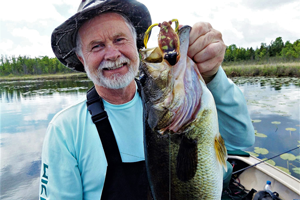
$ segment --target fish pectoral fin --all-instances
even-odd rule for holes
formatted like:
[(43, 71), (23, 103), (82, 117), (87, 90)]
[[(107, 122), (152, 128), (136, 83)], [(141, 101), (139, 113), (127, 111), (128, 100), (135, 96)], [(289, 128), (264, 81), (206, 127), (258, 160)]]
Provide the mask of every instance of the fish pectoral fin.
[(197, 161), (198, 163), (197, 154), (197, 141), (192, 139), (189, 139), (185, 136), (183, 136), (180, 145), (177, 157), (177, 160), (176, 171), (178, 179), (184, 182), (185, 182), (191, 179), (195, 176), (197, 168)]
[(216, 134), (214, 148), (215, 148), (217, 159), (219, 163), (223, 166), (226, 172), (227, 172), (227, 166), (226, 162), (227, 158), (227, 152), (224, 141), (221, 135), (219, 133), (217, 136)]

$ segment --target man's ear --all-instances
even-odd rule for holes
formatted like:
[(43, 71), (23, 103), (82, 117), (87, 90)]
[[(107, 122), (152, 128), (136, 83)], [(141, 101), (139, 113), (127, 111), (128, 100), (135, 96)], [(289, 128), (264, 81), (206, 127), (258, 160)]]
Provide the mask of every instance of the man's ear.
[(84, 61), (83, 58), (76, 53), (77, 58), (79, 59), (82, 64), (83, 65), (84, 65)]

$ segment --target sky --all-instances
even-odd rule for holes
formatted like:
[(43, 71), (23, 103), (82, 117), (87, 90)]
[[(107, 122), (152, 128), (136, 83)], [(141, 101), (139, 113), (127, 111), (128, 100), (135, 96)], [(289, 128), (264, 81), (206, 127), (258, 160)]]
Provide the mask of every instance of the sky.
[[(204, 0), (185, 0), (181, 1), (175, 0), (138, 0), (147, 6), (150, 11), (153, 23), (157, 23), (177, 18), (180, 24), (193, 26), (197, 21), (209, 22), (214, 28), (222, 33), (223, 39), (227, 46), (234, 44), (238, 47), (248, 48), (253, 47), (255, 50), (262, 42), (268, 45), (278, 37), (282, 37), (284, 42), (289, 41), (293, 43), (295, 40), (300, 39), (300, 0)], [(45, 1), (37, 0), (7, 0), (1, 2), (0, 13), (0, 55), (13, 56), (27, 56), (32, 58), (42, 56), (55, 57), (51, 47), (51, 35), (53, 30), (74, 14), (75, 14), (80, 3), (80, 0), (49, 0)], [(149, 41), (148, 47), (156, 46), (158, 29), (154, 28)]]

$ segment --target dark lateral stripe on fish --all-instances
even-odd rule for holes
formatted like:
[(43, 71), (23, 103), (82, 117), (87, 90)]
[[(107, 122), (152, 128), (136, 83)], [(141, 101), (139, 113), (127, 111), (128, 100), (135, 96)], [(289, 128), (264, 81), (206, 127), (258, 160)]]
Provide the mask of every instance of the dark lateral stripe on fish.
[(197, 168), (197, 163), (198, 159), (197, 152), (197, 141), (192, 139), (189, 139), (185, 136), (183, 136), (180, 144), (179, 151), (177, 156), (177, 160), (176, 171), (178, 179), (185, 182), (191, 179), (195, 176)]

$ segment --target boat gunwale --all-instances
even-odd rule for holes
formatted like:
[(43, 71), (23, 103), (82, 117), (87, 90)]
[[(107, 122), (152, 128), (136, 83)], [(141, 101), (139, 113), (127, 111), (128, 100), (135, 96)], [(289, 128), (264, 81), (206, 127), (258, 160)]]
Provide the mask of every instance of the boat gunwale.
[[(300, 195), (300, 180), (281, 170), (276, 167), (271, 165), (268, 163), (265, 162), (255, 166), (253, 167), (273, 178), (284, 185), (285, 186), (290, 189), (297, 194)], [(258, 163), (262, 161), (262, 160), (251, 155), (249, 156), (251, 157), (246, 157), (238, 156), (228, 155), (228, 158), (231, 159), (235, 159), (240, 160), (250, 165), (250, 166)], [(296, 186), (298, 183), (299, 188), (297, 190)], [(285, 180), (288, 179), (290, 180)]]

